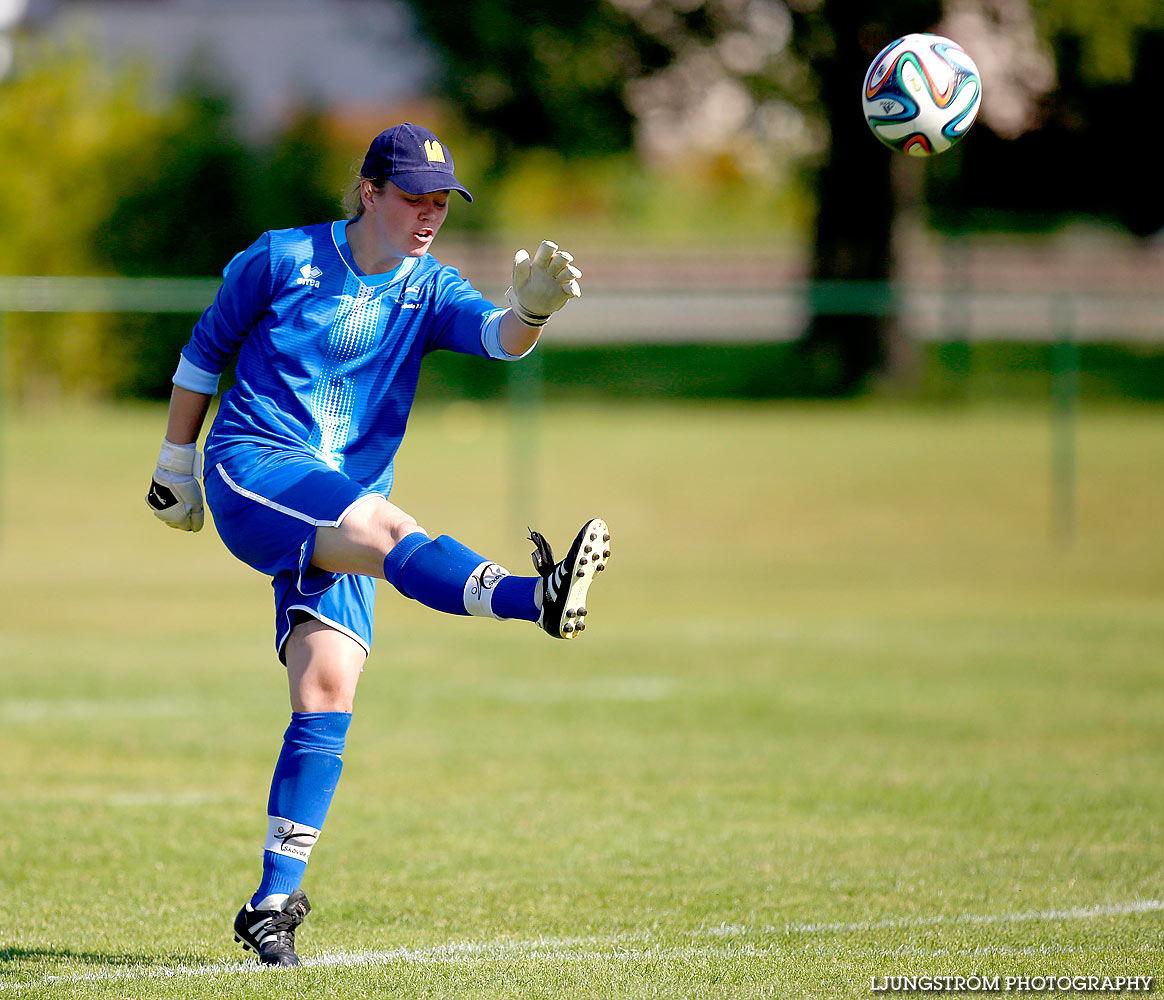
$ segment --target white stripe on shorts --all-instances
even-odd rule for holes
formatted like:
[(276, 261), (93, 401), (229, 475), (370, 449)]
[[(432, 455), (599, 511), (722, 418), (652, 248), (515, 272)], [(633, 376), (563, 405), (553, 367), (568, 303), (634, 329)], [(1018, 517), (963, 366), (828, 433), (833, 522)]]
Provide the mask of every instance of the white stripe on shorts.
[(383, 496), (379, 493), (370, 493), (362, 495), (352, 502), (340, 515), (336, 520), (318, 520), (306, 514), (277, 503), (244, 488), (234, 482), (229, 476), (221, 464), (217, 464), (215, 468), (224, 482), (236, 493), (271, 509), (316, 526), (339, 527), (348, 514), (358, 505), (372, 496)]
[(370, 648), (367, 642), (349, 627), (324, 615), (316, 608), (299, 604), (291, 604), (285, 610), (285, 628), (276, 638), (276, 650), (281, 653), (291, 632), (291, 620), (295, 611), (301, 611), (312, 618), (349, 637), (364, 649), (366, 654), (370, 655)]

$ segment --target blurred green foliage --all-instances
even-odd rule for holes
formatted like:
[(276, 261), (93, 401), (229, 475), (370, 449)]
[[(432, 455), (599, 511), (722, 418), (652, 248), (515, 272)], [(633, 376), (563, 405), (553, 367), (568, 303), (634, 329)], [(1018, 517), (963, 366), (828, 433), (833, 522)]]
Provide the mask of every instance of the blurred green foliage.
[[(112, 192), (119, 190), (126, 165), (134, 163), (134, 150), (156, 144), (162, 119), (141, 97), (145, 82), (138, 72), (113, 77), (100, 72), (93, 59), (79, 46), (42, 54), (22, 74), (0, 86), (0, 145), (6, 151), (0, 166), (0, 272), (11, 274), (110, 274), (115, 270), (96, 247), (107, 221)], [(6, 382), (19, 396), (60, 391), (86, 393), (91, 386), (107, 386), (116, 376), (119, 354), (107, 320), (98, 316), (37, 315), (12, 317), (7, 324)]]
[[(0, 85), (0, 142), (7, 153), (0, 165), (0, 274), (40, 275), (208, 276), (218, 274), (229, 260), (265, 230), (337, 217), (343, 195), (340, 166), (317, 113), (307, 110), (265, 149), (250, 149), (236, 136), (229, 97), (194, 81), (183, 96), (161, 100), (146, 67), (110, 71), (79, 43), (23, 50), (19, 73)], [(195, 317), (40, 314), (11, 315), (5, 325), (4, 380), (9, 394), (18, 401), (57, 396), (168, 395), (172, 370)]]
[(1131, 82), (1135, 68), (1138, 47), (1144, 35), (1164, 28), (1164, 5), (1158, 0), (1117, 0), (1113, 3), (1098, 4), (1090, 0), (1029, 0), (1044, 36), (1053, 40), (1071, 38), (1077, 43), (1081, 76), (1093, 85), (1125, 84)]
[[(318, 115), (310, 112), (298, 118), (270, 149), (257, 152), (246, 147), (232, 129), (229, 100), (200, 91), (179, 101), (155, 142), (111, 196), (109, 220), (96, 237), (97, 250), (119, 273), (134, 276), (199, 276), (219, 274), (229, 260), (267, 230), (330, 220), (340, 214), (341, 188), (328, 188), (332, 156)], [(117, 336), (124, 359), (111, 390), (120, 395), (156, 397), (168, 395), (178, 352), (189, 337), (193, 316), (120, 316)]]
[(1156, 69), (1164, 58), (1164, 4), (1156, 0), (1122, 0), (1111, 6), (1073, 0), (1031, 0), (1041, 34), (1054, 58), (1057, 85), (1037, 103), (1037, 119), (1030, 130), (1017, 137), (1004, 137), (978, 125), (972, 138), (928, 165), (926, 191), (930, 220), (936, 227), (948, 230), (1051, 232), (1082, 218), (1109, 223), (1143, 239), (1164, 231), (1164, 188), (1159, 184), (1157, 158), (1134, 149), (1151, 128), (1146, 95), (1152, 93)]
[[(232, 100), (211, 81), (192, 78), (180, 97), (161, 98), (146, 65), (114, 72), (79, 44), (22, 50), (19, 73), (0, 84), (0, 137), (8, 154), (0, 166), (0, 222), (6, 237), (0, 252), (0, 274), (20, 275), (212, 276), (265, 230), (326, 220), (342, 215), (342, 198), (362, 151), (341, 146), (319, 112), (307, 109), (265, 148), (244, 144), (232, 119)], [(523, 245), (549, 235), (573, 245), (632, 238), (642, 241), (722, 240), (724, 232), (760, 242), (782, 239), (805, 223), (804, 192), (779, 183), (759, 184), (740, 175), (728, 160), (708, 161), (665, 175), (648, 172), (628, 151), (578, 159), (542, 147), (513, 154), (496, 170), (496, 147), (452, 115), (442, 133), (456, 152), (459, 173), (478, 197), (472, 207), (457, 203), (445, 231), (463, 239), (482, 232)], [(19, 402), (70, 396), (166, 397), (179, 350), (188, 337), (194, 316), (116, 315), (14, 314), (3, 319), (3, 373), (6, 396)]]
[(629, 153), (614, 154), (591, 160), (566, 158), (549, 149), (533, 149), (511, 158), (509, 170), (492, 178), (470, 210), (450, 213), (446, 233), (467, 219), (473, 230), (486, 229), (495, 241), (525, 241), (546, 237), (591, 253), (601, 253), (605, 247), (638, 247), (645, 254), (677, 246), (703, 248), (712, 254), (716, 247), (754, 246), (768, 249), (802, 244), (811, 218), (812, 194), (799, 184), (742, 175), (729, 157), (710, 158), (665, 171), (649, 169)]
[(643, 64), (646, 39), (633, 20), (606, 0), (575, 0), (566, 18), (558, 7), (511, 0), (447, 0), (441, 3), (412, 3), (424, 34), (435, 42), (443, 55), (439, 89), (474, 124), (489, 131), (498, 145), (498, 167), (513, 150), (542, 146), (570, 155), (592, 156), (629, 150), (633, 140), (633, 119), (621, 96), (624, 84)]
[[(811, 195), (798, 170), (799, 149), (777, 148), (754, 134), (771, 108), (762, 102), (804, 101), (805, 67), (794, 58), (767, 59), (753, 53), (755, 65), (733, 69), (722, 53), (723, 41), (733, 39), (751, 53), (748, 40), (772, 31), (756, 27), (769, 5), (722, 1), (645, 3), (579, 0), (565, 19), (558, 9), (505, 0), (456, 0), (438, 5), (408, 0), (419, 28), (436, 50), (439, 66), (433, 86), (442, 103), (458, 164), (478, 198), (471, 213), (450, 218), (452, 227), (514, 235), (551, 221), (560, 237), (652, 244), (682, 240), (712, 246), (727, 238), (763, 244), (803, 238), (811, 212)], [(735, 83), (755, 100), (743, 128), (722, 136), (716, 109), (703, 109), (702, 127), (685, 133), (684, 102), (697, 102), (708, 88), (726, 87), (736, 101)], [(660, 114), (670, 122), (662, 131), (686, 136), (669, 154), (645, 153), (640, 140), (644, 115), (657, 123)], [(629, 95), (635, 84), (671, 72), (670, 83), (644, 104)]]
[[(711, 53), (724, 35), (740, 29), (743, 6), (719, 0), (638, 5), (585, 0), (565, 24), (557, 11), (500, 0), (415, 5), (418, 22), (443, 53), (442, 102), (431, 120), (455, 152), (458, 173), (477, 197), (472, 207), (455, 201), (444, 239), (483, 236), (519, 247), (548, 236), (586, 254), (614, 244), (651, 250), (672, 245), (767, 247), (816, 244), (816, 277), (852, 277), (845, 268), (878, 266), (877, 279), (889, 276), (891, 254), (867, 251), (872, 229), (887, 235), (893, 219), (892, 194), (879, 201), (893, 155), (872, 145), (858, 115), (828, 116), (828, 108), (852, 106), (852, 80), (886, 36), (937, 14), (935, 0), (855, 8), (844, 3), (790, 4), (788, 52), (762, 71), (738, 75), (756, 100), (790, 100), (831, 133), (831, 163), (816, 153), (779, 151), (784, 160), (740, 157), (738, 148), (697, 152), (663, 166), (646, 164), (633, 148), (635, 122), (626, 102), (627, 82), (667, 69), (681, 52)], [(213, 275), (264, 230), (336, 218), (361, 150), (337, 141), (322, 113), (307, 109), (262, 148), (243, 142), (232, 118), (232, 100), (212, 79), (192, 78), (181, 97), (163, 99), (146, 66), (112, 72), (82, 42), (32, 49), (24, 42), (15, 75), (0, 83), (0, 227), (0, 274)], [(1081, 0), (1031, 0), (1042, 33), (1057, 55), (1061, 86), (1046, 102), (1040, 128), (1018, 140), (1002, 140), (981, 126), (972, 140), (926, 166), (931, 223), (951, 229), (1019, 225), (1048, 228), (1080, 212), (1112, 219), (1140, 236), (1164, 226), (1164, 190), (1155, 180), (1153, 158), (1112, 156), (1114, 139), (1142, 131), (1142, 96), (1164, 51), (1164, 6), (1157, 0), (1125, 0), (1101, 9)], [(18, 401), (63, 394), (163, 397), (194, 316), (35, 315), (7, 316), (2, 326), (4, 386)], [(865, 370), (881, 356), (865, 352), (848, 384), (863, 387)], [(693, 378), (684, 351), (671, 352), (684, 379)], [(667, 11), (662, 20), (630, 16), (631, 8)], [(835, 339), (844, 346), (861, 341), (847, 326)], [(855, 160), (863, 163), (864, 183), (853, 184)], [(799, 356), (782, 365), (815, 370)], [(874, 203), (884, 209), (876, 227), (870, 223)], [(724, 368), (724, 386), (740, 381)]]
[[(442, 56), (437, 86), (490, 155), (484, 177), (501, 195), (489, 202), (502, 225), (537, 205), (589, 205), (596, 220), (619, 219), (624, 226), (610, 235), (650, 242), (663, 233), (710, 233), (761, 239), (794, 226), (804, 238), (814, 280), (889, 280), (896, 272), (894, 230), (906, 185), (893, 179), (900, 157), (873, 144), (855, 103), (862, 74), (878, 49), (905, 32), (940, 30), (943, 15), (979, 8), (985, 28), (1000, 32), (1024, 22), (1024, 4), (967, 5), (938, 0), (880, 0), (858, 4), (843, 0), (735, 2), (728, 0), (582, 0), (567, 23), (556, 10), (505, 0), (462, 0), (437, 5), (412, 1), (419, 22)], [(1121, 0), (1100, 6), (1086, 0), (1030, 0), (1039, 36), (1056, 58), (1061, 86), (1041, 101), (1031, 132), (1015, 141), (979, 124), (972, 139), (922, 167), (931, 223), (946, 230), (1025, 228), (1044, 232), (1080, 215), (1109, 220), (1142, 237), (1164, 228), (1164, 189), (1157, 183), (1153, 156), (1113, 156), (1115, 143), (1144, 132), (1143, 101), (1164, 50), (1164, 5), (1158, 0)], [(630, 160), (636, 125), (633, 95), (645, 81), (671, 81), (646, 114), (664, 122), (681, 102), (699, 103), (676, 69), (693, 58), (720, 71), (696, 78), (740, 85), (753, 103), (750, 119), (726, 145), (720, 163), (737, 169), (716, 173), (693, 142), (666, 175), (648, 180), (646, 197), (635, 197), (636, 181), (651, 174)], [(868, 316), (814, 316), (796, 362), (812, 395), (862, 392), (894, 366), (890, 321)], [(771, 177), (741, 170), (739, 152), (764, 133), (756, 124), (782, 102), (824, 137), (816, 149), (768, 149), (768, 157), (801, 172), (799, 183), (769, 198)], [(1017, 100), (1031, 81), (1022, 63), (1038, 56), (1016, 50), (1010, 65), (985, 83), (990, 99)], [(764, 22), (788, 27), (786, 37), (769, 45), (761, 61), (733, 62), (729, 42), (762, 37)], [(723, 211), (717, 227), (689, 228), (701, 205)], [(746, 202), (755, 195), (744, 220), (730, 209)], [(684, 175), (696, 180), (685, 193), (674, 179)], [(794, 188), (802, 192), (803, 211), (796, 212)], [(781, 147), (768, 136), (757, 144)], [(653, 184), (669, 197), (656, 200)]]

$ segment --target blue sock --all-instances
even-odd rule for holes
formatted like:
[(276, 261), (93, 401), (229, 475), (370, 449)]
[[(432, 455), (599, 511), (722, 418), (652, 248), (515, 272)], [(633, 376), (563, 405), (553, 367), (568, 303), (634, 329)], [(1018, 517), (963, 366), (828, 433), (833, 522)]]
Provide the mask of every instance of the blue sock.
[(385, 579), (404, 595), (436, 610), (455, 615), (476, 615), (537, 621), (540, 611), (537, 599), (540, 577), (522, 577), (510, 575), (506, 570), (446, 535), (432, 539), (419, 530), (404, 537), (384, 559)]
[(342, 770), (342, 755), (352, 714), (335, 712), (303, 713), (293, 712), (273, 776), (268, 804), (269, 828), (263, 856), (263, 876), (251, 902), (253, 906), (270, 894), (289, 894), (300, 886), (311, 850), (323, 825)]
[(537, 596), (539, 591), (540, 577), (526, 577), (507, 575), (496, 584), (492, 601), (492, 610), (498, 618), (526, 620), (532, 622), (538, 621), (541, 610)]

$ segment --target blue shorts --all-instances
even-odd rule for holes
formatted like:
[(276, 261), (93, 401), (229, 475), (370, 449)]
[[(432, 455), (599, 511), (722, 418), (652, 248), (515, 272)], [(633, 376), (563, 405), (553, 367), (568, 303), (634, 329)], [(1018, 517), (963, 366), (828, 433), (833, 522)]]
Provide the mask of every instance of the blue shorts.
[(317, 526), (338, 526), (350, 510), (370, 496), (383, 496), (308, 455), (283, 452), (250, 452), (242, 459), (227, 457), (209, 469), (205, 477), (205, 493), (218, 533), (233, 555), (272, 579), (275, 599), (275, 646), (283, 663), (285, 642), (299, 615), (305, 614), (348, 634), (370, 652), (374, 619), (375, 580), (366, 576), (325, 572), (311, 564)]

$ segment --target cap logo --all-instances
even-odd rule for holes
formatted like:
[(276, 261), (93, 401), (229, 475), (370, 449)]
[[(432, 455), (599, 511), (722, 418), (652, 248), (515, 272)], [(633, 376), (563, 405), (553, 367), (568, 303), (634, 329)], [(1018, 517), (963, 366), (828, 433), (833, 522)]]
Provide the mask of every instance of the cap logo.
[(435, 140), (425, 140), (424, 145), (425, 154), (430, 162), (446, 163), (445, 159), (444, 150), (441, 144)]

